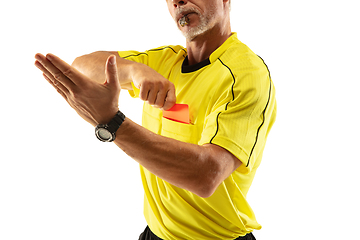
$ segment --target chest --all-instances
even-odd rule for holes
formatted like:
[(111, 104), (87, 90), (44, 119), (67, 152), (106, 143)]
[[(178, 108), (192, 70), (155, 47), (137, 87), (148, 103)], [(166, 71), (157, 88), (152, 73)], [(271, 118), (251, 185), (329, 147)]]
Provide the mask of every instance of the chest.
[(172, 121), (162, 117), (162, 111), (145, 103), (144, 105), (142, 123), (143, 121), (143, 126), (155, 133), (182, 141), (196, 144), (200, 140), (202, 131), (206, 122), (207, 116), (214, 110), (213, 107), (218, 97), (231, 85), (232, 81), (227, 70), (215, 65), (211, 65), (204, 67), (200, 70), (189, 73), (182, 73), (180, 63), (164, 76), (171, 81), (175, 85), (176, 93), (176, 102), (180, 104), (187, 104), (189, 107), (189, 116), (190, 124), (186, 124)]

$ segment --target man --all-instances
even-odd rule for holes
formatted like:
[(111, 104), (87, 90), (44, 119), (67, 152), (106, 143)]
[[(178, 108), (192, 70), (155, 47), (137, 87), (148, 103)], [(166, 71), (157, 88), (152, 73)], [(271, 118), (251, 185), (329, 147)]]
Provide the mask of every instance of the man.
[[(71, 67), (53, 54), (45, 56), (37, 53), (35, 65), (44, 72), (44, 76), (78, 113), (82, 117), (96, 128), (96, 136), (103, 141), (114, 141), (117, 146), (139, 163), (145, 192), (144, 213), (148, 226), (139, 239), (192, 239), (196, 240), (217, 239), (255, 239), (251, 231), (261, 228), (246, 200), (247, 193), (261, 160), (266, 138), (275, 120), (276, 111), (275, 90), (265, 63), (245, 45), (238, 40), (236, 33), (231, 33), (230, 22), (230, 0), (166, 0), (169, 10), (178, 27), (186, 38), (186, 49), (179, 46), (166, 46), (143, 52), (97, 52), (77, 58)], [(136, 124), (119, 112), (118, 100), (120, 89), (128, 89), (131, 95), (145, 101), (143, 112), (143, 127)], [(162, 117), (179, 106), (186, 111), (188, 106), (188, 119), (182, 120)]]

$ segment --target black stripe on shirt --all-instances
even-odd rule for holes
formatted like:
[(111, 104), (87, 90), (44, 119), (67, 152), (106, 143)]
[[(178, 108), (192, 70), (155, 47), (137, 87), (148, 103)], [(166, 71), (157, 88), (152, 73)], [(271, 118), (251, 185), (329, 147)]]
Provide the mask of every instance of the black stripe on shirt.
[[(223, 62), (219, 57), (218, 59), (221, 63), (224, 66), (229, 70), (231, 74), (233, 79), (233, 83), (231, 87), (232, 96), (232, 100), (233, 102), (235, 98), (234, 93), (234, 87), (236, 80), (235, 82), (235, 78), (231, 69), (225, 64)], [(217, 128), (215, 133), (213, 137), (211, 138), (210, 142), (211, 144), (213, 140), (216, 136), (218, 132), (219, 128), (219, 121), (218, 123), (219, 115), (223, 112), (219, 112), (217, 116), (216, 122), (217, 124)], [(225, 108), (225, 112), (227, 110), (228, 106), (229, 105), (231, 101), (230, 101), (226, 104)]]
[(270, 101), (271, 93), (272, 89), (271, 84), (271, 77), (270, 72), (267, 65), (266, 64), (263, 59), (259, 56), (258, 56), (263, 62), (267, 69), (269, 74), (269, 94), (267, 102), (262, 114), (263, 116), (263, 120), (259, 127), (257, 131), (257, 133), (256, 137), (255, 142), (249, 156), (247, 165), (245, 166), (248, 167), (251, 159), (252, 154), (255, 148), (257, 143), (260, 130), (263, 125), (264, 125), (265, 121), (265, 114)]
[[(165, 47), (156, 49), (151, 49), (147, 51), (160, 51), (168, 48), (172, 50), (176, 55), (177, 53), (172, 47), (168, 46)], [(125, 59), (131, 57), (136, 57), (143, 54), (148, 55), (146, 52), (140, 52), (142, 53), (127, 55), (129, 56), (121, 57)], [(182, 50), (186, 53), (187, 53), (185, 49), (182, 48), (181, 50)]]
[(211, 138), (210, 143), (212, 144), (213, 139), (214, 139), (218, 132), (219, 128), (219, 126), (218, 119), (221, 112), (219, 112), (216, 119), (217, 127), (216, 131), (213, 137)]

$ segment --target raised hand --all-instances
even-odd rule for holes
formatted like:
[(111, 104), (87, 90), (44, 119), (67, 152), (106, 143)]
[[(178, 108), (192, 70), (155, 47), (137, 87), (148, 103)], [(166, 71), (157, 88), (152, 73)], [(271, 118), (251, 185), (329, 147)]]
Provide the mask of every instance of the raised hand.
[(118, 79), (116, 60), (116, 56), (112, 55), (106, 61), (105, 73), (106, 78), (103, 84), (97, 82), (90, 79), (68, 64), (53, 54), (47, 54), (46, 57), (41, 54), (35, 54), (35, 66), (39, 68), (43, 73), (43, 76), (81, 117), (93, 125), (108, 123), (115, 115), (119, 109), (118, 104), (120, 91), (121, 89)]

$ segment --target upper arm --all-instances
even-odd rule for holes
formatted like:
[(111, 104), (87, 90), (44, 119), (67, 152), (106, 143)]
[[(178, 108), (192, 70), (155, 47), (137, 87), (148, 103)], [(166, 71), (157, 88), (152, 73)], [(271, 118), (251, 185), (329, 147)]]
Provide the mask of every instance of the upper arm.
[(112, 55), (119, 56), (119, 55), (118, 51), (111, 51), (107, 52), (110, 53)]

